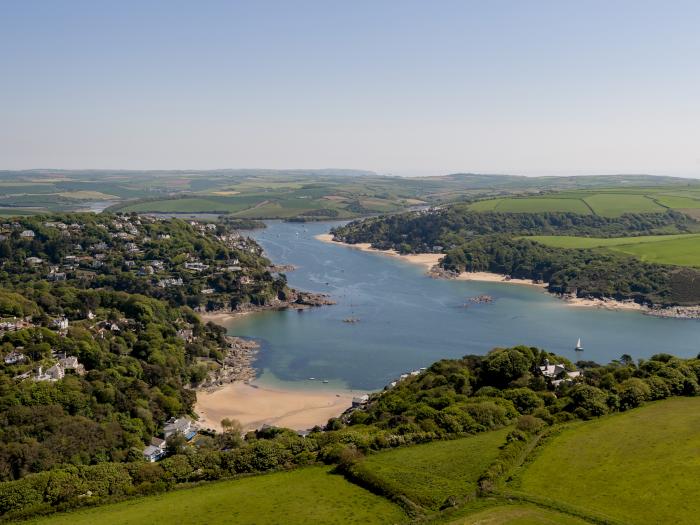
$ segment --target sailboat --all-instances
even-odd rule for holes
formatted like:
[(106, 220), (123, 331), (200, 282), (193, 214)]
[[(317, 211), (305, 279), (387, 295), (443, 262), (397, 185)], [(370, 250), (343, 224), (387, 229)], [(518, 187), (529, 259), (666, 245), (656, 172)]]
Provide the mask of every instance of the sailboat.
[(578, 338), (577, 345), (576, 343), (575, 351), (583, 351), (583, 347), (582, 345), (581, 338)]

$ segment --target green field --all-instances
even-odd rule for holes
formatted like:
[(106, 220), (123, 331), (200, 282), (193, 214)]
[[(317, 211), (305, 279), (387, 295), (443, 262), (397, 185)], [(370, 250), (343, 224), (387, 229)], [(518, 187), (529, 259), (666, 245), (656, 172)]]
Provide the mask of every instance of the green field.
[(388, 501), (346, 481), (342, 476), (329, 473), (329, 467), (311, 467), (293, 471), (257, 476), (238, 480), (206, 484), (202, 486), (66, 514), (59, 514), (27, 523), (59, 525), (89, 525), (106, 522), (111, 525), (130, 524), (199, 525), (236, 523), (241, 524), (309, 524), (314, 523), (335, 524), (388, 524), (405, 522), (407, 518), (401, 509)]
[(609, 217), (619, 216), (624, 213), (660, 213), (668, 209), (687, 210), (700, 210), (700, 194), (695, 187), (684, 191), (673, 187), (663, 187), (643, 188), (618, 188), (587, 190), (571, 190), (552, 193), (544, 196), (507, 197), (476, 201), (468, 207), (475, 211), (524, 212), (570, 212), (582, 214), (593, 213), (600, 216)]
[(489, 508), (447, 521), (446, 525), (583, 525), (589, 523), (581, 519), (552, 510), (540, 508), (533, 505), (521, 504), (506, 504)]
[(700, 267), (700, 234), (681, 234), (679, 235), (666, 235), (613, 238), (599, 238), (564, 236), (534, 236), (528, 238), (549, 246), (565, 248), (603, 248), (634, 256), (648, 262), (694, 267)]
[(493, 211), (514, 213), (535, 212), (568, 212), (580, 214), (588, 214), (592, 213), (590, 208), (581, 199), (567, 198), (504, 198), (502, 199), (494, 199), (482, 201), (478, 201), (470, 206), (470, 209), (477, 211)]
[(520, 474), (520, 491), (567, 504), (589, 512), (631, 524), (663, 523), (690, 524), (698, 523), (700, 501), (697, 497), (700, 479), (700, 398), (674, 398), (625, 413), (590, 422), (573, 424), (544, 447), (538, 457)]
[(449, 496), (462, 497), (474, 491), (479, 477), (496, 457), (500, 446), (504, 444), (508, 428), (451, 441), (444, 441), (403, 448), (370, 456), (364, 460), (365, 466), (399, 490), (412, 501), (428, 508), (437, 509)]

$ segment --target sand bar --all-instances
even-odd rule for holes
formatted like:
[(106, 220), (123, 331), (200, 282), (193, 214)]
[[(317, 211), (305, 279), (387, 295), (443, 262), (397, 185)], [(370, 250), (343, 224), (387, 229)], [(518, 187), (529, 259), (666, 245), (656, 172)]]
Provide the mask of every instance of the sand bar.
[(352, 405), (352, 396), (359, 394), (346, 391), (320, 390), (282, 389), (270, 388), (248, 383), (236, 382), (224, 386), (213, 392), (198, 391), (195, 411), (199, 416), (199, 422), (202, 427), (221, 431), (221, 420), (228, 417), (238, 420), (246, 431), (259, 428), (265, 424), (299, 430), (306, 430), (318, 425), (325, 425), (330, 418), (338, 416)]

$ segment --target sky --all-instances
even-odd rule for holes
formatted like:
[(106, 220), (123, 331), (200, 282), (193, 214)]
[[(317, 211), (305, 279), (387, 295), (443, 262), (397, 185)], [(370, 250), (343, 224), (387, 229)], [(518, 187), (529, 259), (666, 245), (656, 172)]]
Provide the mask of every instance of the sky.
[(700, 176), (700, 2), (625, 0), (335, 1), (100, 1), (0, 0), (0, 169), (61, 168), (186, 169), (239, 168), (354, 168), (401, 175), (462, 172), (549, 175), (636, 173)]

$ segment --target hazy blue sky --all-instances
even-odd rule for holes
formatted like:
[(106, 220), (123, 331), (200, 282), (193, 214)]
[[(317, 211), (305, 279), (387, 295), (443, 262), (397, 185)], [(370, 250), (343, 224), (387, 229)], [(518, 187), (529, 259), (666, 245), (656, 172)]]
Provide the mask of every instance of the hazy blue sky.
[(386, 173), (501, 172), (531, 174), (618, 173), (622, 172), (700, 175), (700, 2), (636, 1), (348, 1), (224, 2), (202, 1), (62, 1), (0, 0), (0, 168), (115, 168), (342, 167), (371, 169)]

